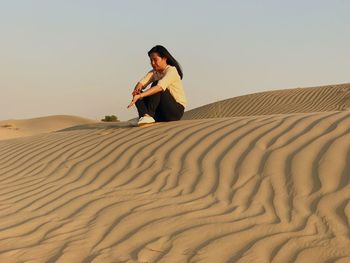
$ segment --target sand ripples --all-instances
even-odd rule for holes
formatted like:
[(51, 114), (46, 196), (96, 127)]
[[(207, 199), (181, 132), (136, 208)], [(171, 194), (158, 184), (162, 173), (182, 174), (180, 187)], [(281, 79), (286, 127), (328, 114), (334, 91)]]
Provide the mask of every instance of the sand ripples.
[(17, 262), (34, 260), (38, 262), (334, 262), (350, 261), (350, 235), (349, 231), (350, 211), (350, 112), (327, 112), (319, 113), (191, 120), (161, 124), (143, 129), (137, 128), (90, 129), (59, 132), (19, 139), (0, 141), (0, 261)]
[(350, 84), (335, 85), (307, 88), (290, 89), (275, 91), (270, 91), (246, 95), (208, 104), (185, 112), (183, 119), (195, 119), (212, 118), (225, 117), (248, 116), (278, 114), (301, 113), (336, 111), (350, 110)]

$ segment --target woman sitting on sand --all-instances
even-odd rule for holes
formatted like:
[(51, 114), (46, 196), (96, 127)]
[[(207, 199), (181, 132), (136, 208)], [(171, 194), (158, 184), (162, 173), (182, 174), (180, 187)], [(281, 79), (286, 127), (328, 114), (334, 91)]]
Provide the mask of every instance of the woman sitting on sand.
[[(137, 108), (139, 116), (138, 126), (151, 123), (166, 121), (173, 121), (180, 120), (183, 115), (185, 107), (187, 103), (182, 83), (183, 74), (179, 64), (164, 46), (158, 45), (151, 49), (148, 53), (153, 70), (149, 71), (146, 76), (137, 83), (132, 94), (133, 98), (128, 108), (135, 104)], [(151, 83), (152, 83), (150, 88), (144, 91), (144, 89)]]

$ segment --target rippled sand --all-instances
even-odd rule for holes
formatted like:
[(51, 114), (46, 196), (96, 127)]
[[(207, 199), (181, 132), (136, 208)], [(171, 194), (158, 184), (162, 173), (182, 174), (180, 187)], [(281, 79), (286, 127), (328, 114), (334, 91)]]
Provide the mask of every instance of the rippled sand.
[[(303, 113), (287, 113), (274, 115), (193, 119), (164, 123), (145, 128), (129, 127), (121, 123), (113, 126), (87, 124), (56, 132), (0, 141), (0, 262), (242, 262), (350, 262), (350, 113), (345, 107), (341, 110)], [(283, 101), (288, 108), (288, 96)]]

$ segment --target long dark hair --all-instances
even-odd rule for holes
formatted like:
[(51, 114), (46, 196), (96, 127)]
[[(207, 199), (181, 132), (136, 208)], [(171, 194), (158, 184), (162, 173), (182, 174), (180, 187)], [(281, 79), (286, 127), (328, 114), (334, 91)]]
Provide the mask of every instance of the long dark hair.
[(169, 52), (166, 48), (160, 45), (155, 45), (149, 52), (148, 50), (148, 55), (150, 58), (150, 54), (153, 53), (158, 53), (161, 58), (166, 58), (167, 60), (167, 64), (171, 66), (175, 66), (179, 75), (180, 75), (181, 80), (183, 77), (183, 73), (180, 65), (177, 61)]

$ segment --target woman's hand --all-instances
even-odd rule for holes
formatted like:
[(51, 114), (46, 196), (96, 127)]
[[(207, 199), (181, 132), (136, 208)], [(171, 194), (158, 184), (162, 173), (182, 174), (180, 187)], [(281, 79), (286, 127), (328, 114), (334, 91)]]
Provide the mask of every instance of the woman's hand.
[(138, 83), (132, 93), (132, 96), (135, 96), (136, 94), (140, 94), (143, 88), (143, 86), (139, 83)]
[(136, 89), (132, 92), (132, 96), (134, 96), (141, 93), (141, 89)]
[(140, 94), (137, 94), (133, 95), (133, 98), (131, 102), (127, 107), (128, 108), (129, 108), (135, 104), (140, 98), (141, 100), (141, 95)]

